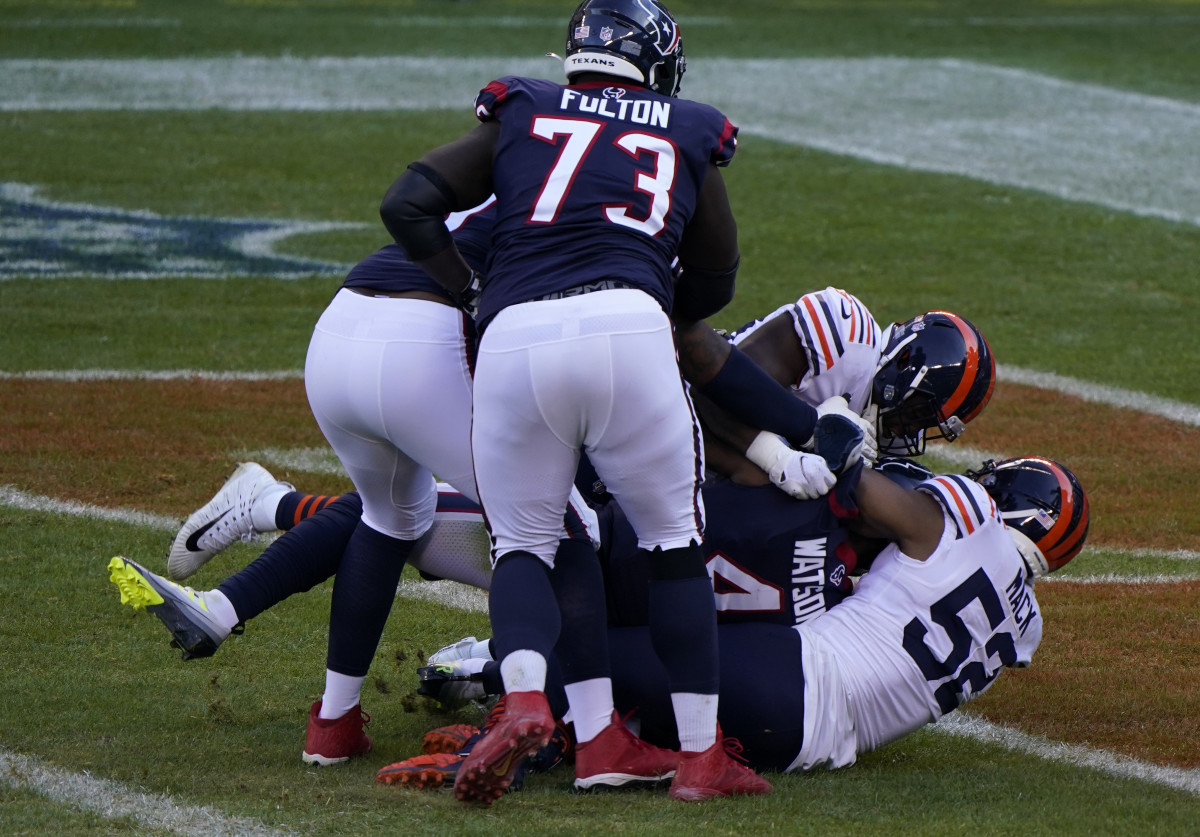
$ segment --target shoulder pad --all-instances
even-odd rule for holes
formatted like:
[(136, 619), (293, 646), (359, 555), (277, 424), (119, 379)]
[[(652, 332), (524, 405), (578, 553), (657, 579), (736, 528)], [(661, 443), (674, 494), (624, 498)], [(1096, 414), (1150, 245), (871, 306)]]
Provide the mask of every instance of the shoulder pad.
[(937, 500), (954, 520), (960, 532), (960, 536), (972, 534), (990, 520), (1000, 522), (999, 515), (994, 503), (984, 488), (972, 480), (960, 475), (943, 475), (927, 480), (916, 487), (917, 490), (927, 493)]

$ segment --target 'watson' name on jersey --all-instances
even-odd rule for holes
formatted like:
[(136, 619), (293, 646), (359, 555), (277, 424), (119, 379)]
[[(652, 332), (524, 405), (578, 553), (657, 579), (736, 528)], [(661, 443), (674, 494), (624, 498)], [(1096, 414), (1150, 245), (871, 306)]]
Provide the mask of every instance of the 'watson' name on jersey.
[(664, 100), (625, 99), (626, 89), (613, 86), (602, 89), (600, 97), (591, 96), (570, 88), (564, 88), (559, 105), (559, 110), (588, 114), (666, 129), (669, 125), (672, 103)]

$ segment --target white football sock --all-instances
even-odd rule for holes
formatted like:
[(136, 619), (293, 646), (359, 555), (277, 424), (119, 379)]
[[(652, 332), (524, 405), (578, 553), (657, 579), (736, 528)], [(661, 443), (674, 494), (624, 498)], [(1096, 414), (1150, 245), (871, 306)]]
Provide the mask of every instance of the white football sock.
[(717, 711), (718, 697), (714, 694), (684, 693), (672, 693), (671, 698), (675, 714), (682, 752), (702, 752), (712, 746), (716, 741)]
[(500, 668), (506, 692), (537, 691), (544, 691), (547, 671), (547, 661), (541, 654), (532, 650), (517, 650), (507, 655), (501, 663)]
[(323, 719), (332, 720), (342, 717), (360, 703), (361, 689), (366, 677), (354, 677), (327, 670), (325, 691), (322, 698), (322, 705), (319, 712), (319, 717)]
[(564, 686), (568, 698), (578, 743), (583, 744), (593, 739), (612, 722), (614, 709), (611, 678), (595, 678)]
[(226, 632), (226, 637), (240, 621), (233, 606), (226, 596), (218, 589), (201, 592), (205, 606), (212, 617)]
[(280, 501), (284, 495), (294, 490), (290, 484), (282, 482), (277, 482), (264, 489), (252, 502), (250, 511), (251, 519), (251, 524), (256, 533), (267, 533), (277, 531), (276, 514)]

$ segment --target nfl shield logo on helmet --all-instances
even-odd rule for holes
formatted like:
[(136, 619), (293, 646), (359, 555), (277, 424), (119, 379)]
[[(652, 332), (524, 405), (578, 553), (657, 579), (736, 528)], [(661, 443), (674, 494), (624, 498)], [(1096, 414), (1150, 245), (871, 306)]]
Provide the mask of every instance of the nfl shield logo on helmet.
[(613, 34), (613, 30), (611, 26), (606, 26), (600, 29), (599, 38), (603, 41), (611, 41)]

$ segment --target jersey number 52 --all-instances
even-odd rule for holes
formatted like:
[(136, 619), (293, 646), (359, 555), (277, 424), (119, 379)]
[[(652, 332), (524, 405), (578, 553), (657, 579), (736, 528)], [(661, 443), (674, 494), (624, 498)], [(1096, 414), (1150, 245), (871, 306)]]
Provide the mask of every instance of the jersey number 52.
[[(943, 713), (951, 712), (967, 699), (980, 693), (998, 674), (1002, 668), (1016, 661), (1016, 649), (1011, 633), (997, 630), (1004, 621), (1005, 612), (999, 595), (985, 572), (981, 568), (929, 608), (930, 621), (944, 632), (950, 643), (951, 650), (944, 659), (938, 659), (925, 640), (928, 630), (921, 620), (914, 618), (905, 626), (903, 646), (929, 681), (935, 683), (950, 678), (936, 688), (935, 697)], [(976, 643), (960, 613), (973, 601), (979, 601), (993, 632), (984, 645), (985, 659), (972, 661), (963, 665)]]

